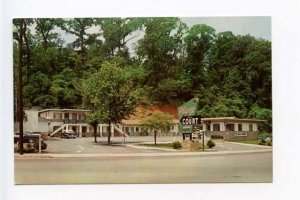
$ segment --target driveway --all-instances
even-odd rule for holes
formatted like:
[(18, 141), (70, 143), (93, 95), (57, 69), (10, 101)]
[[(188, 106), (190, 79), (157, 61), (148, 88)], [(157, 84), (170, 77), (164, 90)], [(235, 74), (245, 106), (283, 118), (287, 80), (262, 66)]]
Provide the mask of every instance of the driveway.
[(226, 142), (222, 140), (216, 140), (215, 142), (216, 144), (215, 149), (218, 151), (241, 151), (256, 150), (267, 149), (271, 149), (272, 147), (260, 145), (245, 144), (241, 143), (233, 142)]
[[(111, 137), (111, 145), (108, 146), (107, 137), (101, 138), (97, 138), (97, 143), (94, 143), (94, 137), (86, 137), (88, 138), (65, 139), (50, 139), (45, 142), (49, 145), (45, 151), (49, 153), (62, 154), (90, 154), (113, 153), (145, 153), (150, 152), (148, 153), (159, 152), (165, 152), (164, 150), (148, 149), (140, 149), (128, 147), (124, 145), (124, 137)], [(139, 143), (153, 141), (153, 137), (130, 137), (125, 139), (125, 144)], [(157, 141), (170, 141), (169, 138), (164, 138)]]
[[(129, 137), (125, 138), (125, 144), (124, 141), (124, 137), (111, 137), (111, 145), (107, 145), (107, 137), (101, 138), (97, 138), (98, 143), (94, 143), (94, 138), (92, 137), (71, 139), (50, 139), (45, 142), (49, 145), (45, 151), (49, 153), (60, 154), (95, 154), (118, 153), (155, 153), (166, 152), (166, 150), (156, 149), (133, 148), (132, 145), (125, 146), (128, 144), (135, 144), (145, 142), (153, 142), (153, 136), (139, 136), (137, 137)], [(220, 151), (240, 151), (257, 150), (266, 149), (266, 147), (257, 145), (248, 145), (237, 143), (230, 143), (222, 141), (215, 141), (216, 145), (215, 150)], [(158, 137), (156, 142), (171, 142), (183, 140), (181, 137), (169, 137), (165, 136), (163, 137)]]

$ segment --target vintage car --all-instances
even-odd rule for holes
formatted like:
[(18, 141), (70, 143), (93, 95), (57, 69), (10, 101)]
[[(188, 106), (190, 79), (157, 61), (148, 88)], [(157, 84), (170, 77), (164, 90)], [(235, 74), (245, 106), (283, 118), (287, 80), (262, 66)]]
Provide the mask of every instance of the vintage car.
[(61, 138), (70, 139), (75, 139), (76, 137), (76, 132), (72, 130), (64, 130), (61, 134)]
[[(39, 135), (37, 134), (32, 133), (34, 132), (28, 131), (23, 131), (23, 143), (32, 143), (37, 140), (39, 140)], [(19, 142), (20, 134), (19, 132), (15, 132), (14, 135), (14, 144), (18, 143)]]

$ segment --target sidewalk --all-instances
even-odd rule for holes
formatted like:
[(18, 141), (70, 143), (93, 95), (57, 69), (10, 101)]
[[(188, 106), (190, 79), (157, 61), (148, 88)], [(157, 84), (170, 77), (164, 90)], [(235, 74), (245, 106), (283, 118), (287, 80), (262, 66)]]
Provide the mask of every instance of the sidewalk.
[(218, 155), (239, 154), (260, 153), (272, 152), (272, 149), (264, 149), (260, 150), (256, 150), (236, 151), (225, 151), (219, 152), (215, 151), (193, 152), (187, 152), (174, 150), (178, 152), (171, 151), (173, 152), (153, 153), (117, 153), (109, 154), (111, 153), (97, 154), (26, 154), (22, 155), (16, 154), (14, 155), (15, 159), (32, 158), (95, 158), (100, 157), (98, 158), (105, 157), (145, 157), (166, 156), (196, 156), (194, 155), (201, 156)]

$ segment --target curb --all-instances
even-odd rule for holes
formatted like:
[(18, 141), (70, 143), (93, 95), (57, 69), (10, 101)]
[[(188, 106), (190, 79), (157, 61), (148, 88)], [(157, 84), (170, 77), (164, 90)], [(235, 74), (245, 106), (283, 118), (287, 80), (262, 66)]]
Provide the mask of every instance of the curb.
[(231, 142), (225, 141), (225, 143), (231, 144), (235, 144), (239, 145), (246, 146), (258, 147), (262, 149), (272, 149), (272, 146), (267, 146), (255, 144), (250, 144), (235, 142)]
[(225, 155), (240, 154), (259, 153), (263, 153), (272, 152), (272, 149), (266, 149), (262, 150), (258, 150), (238, 151), (233, 151), (213, 152), (179, 152), (175, 152), (149, 153), (138, 153), (116, 154), (118, 153), (112, 154), (43, 154), (39, 155), (33, 154), (27, 154), (21, 155), (15, 154), (14, 158), (17, 159), (32, 159), (37, 158), (35, 159), (46, 158), (93, 158), (114, 157), (152, 157), (161, 156), (159, 157), (168, 156), (199, 156), (220, 155)]
[[(124, 145), (124, 146), (137, 149), (142, 149), (157, 150), (161, 150), (168, 151), (177, 152), (181, 150), (171, 149), (166, 148), (152, 147), (141, 146), (137, 145), (127, 144), (128, 145)], [(140, 143), (143, 144), (148, 144), (146, 143)]]

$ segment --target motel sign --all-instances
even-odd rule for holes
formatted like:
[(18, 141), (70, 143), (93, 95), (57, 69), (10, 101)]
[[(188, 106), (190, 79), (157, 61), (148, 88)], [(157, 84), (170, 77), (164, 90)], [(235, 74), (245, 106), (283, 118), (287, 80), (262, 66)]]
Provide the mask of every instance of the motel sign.
[(201, 124), (201, 120), (200, 116), (184, 116), (186, 117), (182, 117), (180, 121), (182, 125), (196, 125)]

